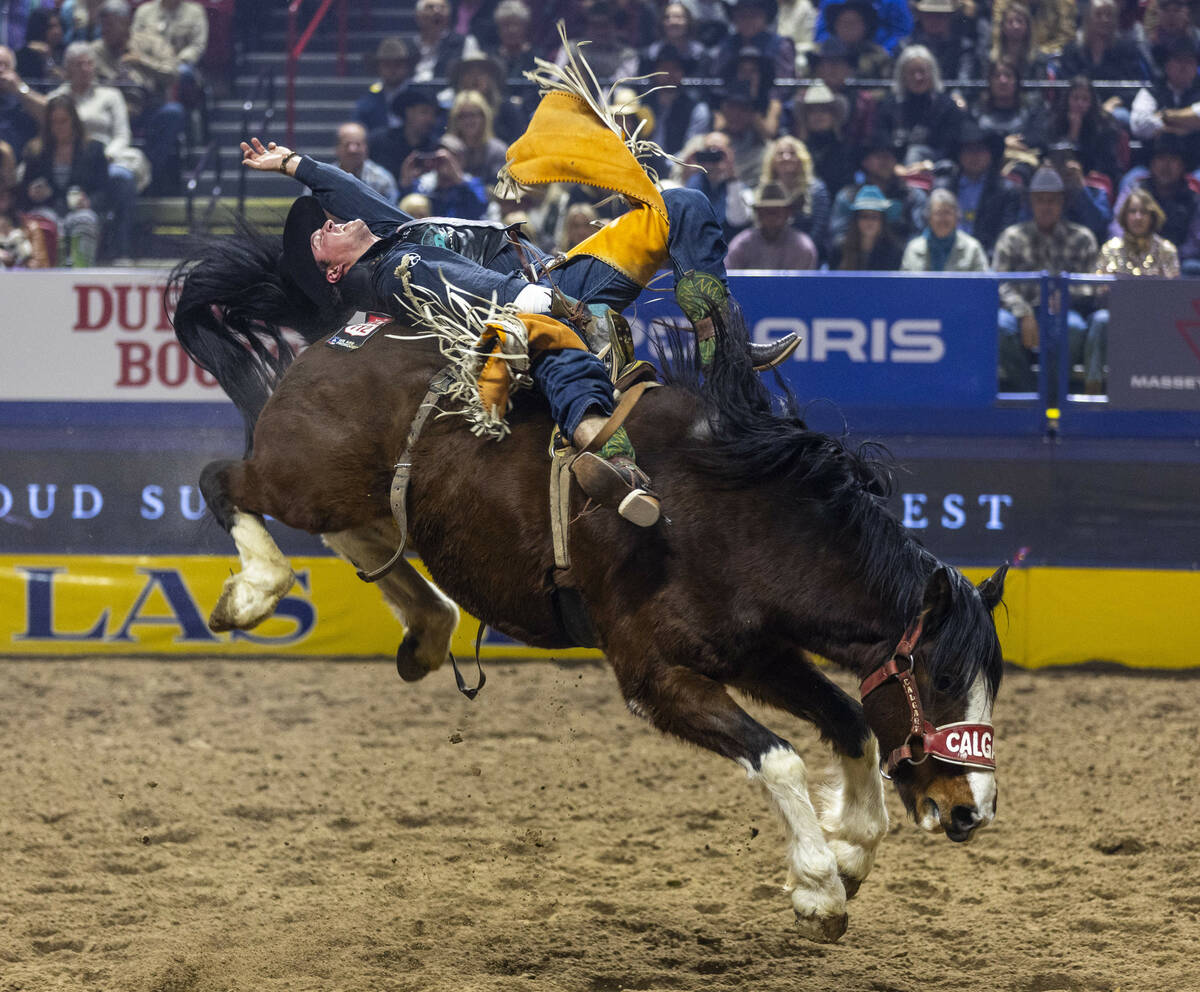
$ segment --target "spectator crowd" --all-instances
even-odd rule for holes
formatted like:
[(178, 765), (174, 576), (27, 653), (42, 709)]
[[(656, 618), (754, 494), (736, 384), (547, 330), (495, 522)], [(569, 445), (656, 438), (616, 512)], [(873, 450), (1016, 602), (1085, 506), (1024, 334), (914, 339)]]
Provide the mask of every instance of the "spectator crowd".
[[(541, 57), (564, 65), (578, 50), (603, 82), (618, 82), (613, 105), (627, 131), (655, 141), (665, 154), (649, 164), (663, 182), (702, 190), (724, 228), (729, 268), (1110, 273), (1127, 276), (1200, 274), (1200, 32), (1190, 0), (548, 0), (405, 0), (414, 20), (411, 34), (386, 38), (365, 55), (373, 81), (329, 138), (334, 161), (412, 214), (517, 222), (548, 250), (568, 250), (622, 208), (600, 191), (565, 185), (532, 191), (519, 201), (498, 201), (490, 190), (508, 144), (524, 131), (537, 94), (522, 76)], [(59, 263), (129, 256), (129, 233), (119, 219), (142, 189), (169, 191), (179, 182), (179, 149), (196, 97), (206, 40), (203, 5), (191, 0), (64, 0), (60, 6), (29, 0), (21, 36), (0, 49), (0, 248), (5, 264), (31, 264), (21, 231), (57, 225)], [(1002, 381), (1013, 388), (1029, 387), (1042, 333), (1036, 285), (1001, 284), (1000, 347)], [(1108, 314), (1102, 294), (1080, 287), (1048, 309), (1066, 308), (1074, 361), (1086, 370), (1086, 389), (1101, 390)], [(561, 19), (570, 42), (565, 51), (555, 25)]]

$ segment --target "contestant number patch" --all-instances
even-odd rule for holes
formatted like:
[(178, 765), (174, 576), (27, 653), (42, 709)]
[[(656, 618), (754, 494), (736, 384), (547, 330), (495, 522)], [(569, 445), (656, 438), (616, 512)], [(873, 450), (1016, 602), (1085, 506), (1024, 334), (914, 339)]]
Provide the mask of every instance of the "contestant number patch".
[(331, 348), (348, 351), (358, 349), (384, 324), (391, 320), (390, 316), (380, 314), (368, 313), (365, 322), (346, 325), (330, 337), (326, 343)]

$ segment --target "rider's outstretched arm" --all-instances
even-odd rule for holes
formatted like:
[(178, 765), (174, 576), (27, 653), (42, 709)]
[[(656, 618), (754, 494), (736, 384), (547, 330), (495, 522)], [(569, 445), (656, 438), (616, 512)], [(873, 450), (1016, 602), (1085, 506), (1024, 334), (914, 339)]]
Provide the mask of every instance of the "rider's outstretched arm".
[(244, 165), (259, 171), (278, 171), (294, 178), (309, 187), (327, 213), (341, 220), (361, 219), (378, 235), (390, 234), (400, 225), (413, 220), (412, 216), (392, 205), (371, 188), (339, 167), (325, 164), (272, 142), (264, 146), (256, 137), (241, 143)]

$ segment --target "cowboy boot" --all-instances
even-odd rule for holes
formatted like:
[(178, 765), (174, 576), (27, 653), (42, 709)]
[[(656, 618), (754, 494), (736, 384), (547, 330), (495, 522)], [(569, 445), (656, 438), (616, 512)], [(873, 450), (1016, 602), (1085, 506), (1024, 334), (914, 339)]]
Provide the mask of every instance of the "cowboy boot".
[(660, 499), (652, 490), (649, 478), (636, 464), (634, 450), (623, 427), (618, 429), (597, 453), (585, 452), (577, 456), (571, 464), (571, 471), (585, 493), (601, 505), (614, 510), (625, 519), (638, 526), (651, 527), (658, 521), (660, 514)]
[(777, 340), (765, 343), (749, 342), (748, 347), (754, 371), (761, 372), (775, 368), (784, 362), (796, 349), (800, 342), (800, 338), (794, 331)]
[[(716, 356), (716, 343), (713, 334), (713, 316), (728, 306), (730, 296), (723, 282), (713, 274), (692, 270), (677, 279), (675, 294), (680, 307), (696, 329), (698, 340), (698, 352), (703, 369), (711, 368)], [(748, 341), (748, 348), (753, 367), (758, 373), (776, 367), (793, 353), (800, 342), (799, 337), (793, 332), (776, 341), (760, 344)]]

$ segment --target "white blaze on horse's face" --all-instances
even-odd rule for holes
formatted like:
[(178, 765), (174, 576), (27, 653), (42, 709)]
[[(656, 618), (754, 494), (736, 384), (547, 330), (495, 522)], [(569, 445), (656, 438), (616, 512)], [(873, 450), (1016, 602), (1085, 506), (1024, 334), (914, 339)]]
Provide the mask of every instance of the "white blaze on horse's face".
[[(990, 824), (995, 818), (997, 807), (997, 789), (994, 771), (974, 768), (957, 768), (952, 775), (933, 779), (916, 800), (915, 814), (918, 826), (927, 831), (937, 833), (944, 830), (954, 839), (967, 840), (977, 830)], [(963, 720), (970, 723), (991, 724), (992, 707), (982, 675), (974, 682), (968, 695), (967, 707)], [(929, 758), (933, 764), (949, 771), (953, 767)]]

